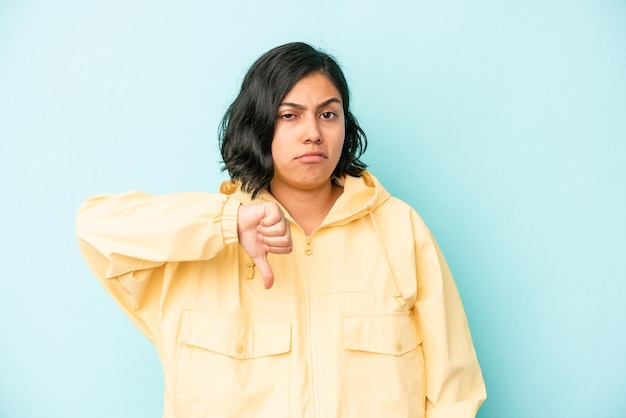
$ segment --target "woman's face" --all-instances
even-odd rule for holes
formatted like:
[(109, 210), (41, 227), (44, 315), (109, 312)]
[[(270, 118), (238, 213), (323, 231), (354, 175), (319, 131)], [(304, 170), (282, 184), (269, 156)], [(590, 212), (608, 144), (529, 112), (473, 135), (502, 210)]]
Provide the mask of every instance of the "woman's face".
[(270, 186), (273, 190), (279, 187), (300, 190), (312, 190), (328, 184), (341, 155), (345, 136), (345, 123), (341, 93), (324, 74), (316, 73), (304, 77), (298, 81), (283, 99), (278, 109), (274, 135), (271, 149), (274, 166), (274, 176)]

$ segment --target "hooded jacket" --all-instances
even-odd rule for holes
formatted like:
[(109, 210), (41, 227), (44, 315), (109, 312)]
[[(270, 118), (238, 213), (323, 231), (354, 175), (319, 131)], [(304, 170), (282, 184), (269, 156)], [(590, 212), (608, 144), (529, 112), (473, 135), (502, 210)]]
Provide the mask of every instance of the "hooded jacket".
[(267, 291), (249, 256), (238, 246), (237, 219), (239, 205), (275, 199), (265, 191), (253, 201), (235, 182), (224, 181), (218, 194), (191, 192), (154, 196), (138, 192), (94, 197), (85, 201), (77, 217), (78, 244), (92, 271), (141, 332), (155, 344), (165, 371), (164, 417), (275, 418), (472, 418), (487, 395), (463, 307), (449, 268), (431, 233), (417, 213), (410, 206), (388, 194), (375, 177), (365, 171), (362, 177), (342, 178), (344, 190), (320, 226), (308, 237), (289, 215), (294, 250), (288, 255), (267, 255), (275, 275), (274, 286)]

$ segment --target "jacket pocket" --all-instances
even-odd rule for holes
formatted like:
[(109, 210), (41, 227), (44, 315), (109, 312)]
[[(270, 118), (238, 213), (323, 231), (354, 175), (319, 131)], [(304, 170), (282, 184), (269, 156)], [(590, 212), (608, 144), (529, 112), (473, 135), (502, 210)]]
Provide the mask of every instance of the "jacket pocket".
[(421, 418), (424, 414), (425, 393), (424, 382), (424, 362), (420, 339), (411, 312), (399, 312), (385, 315), (343, 316), (342, 321), (344, 334), (346, 393), (348, 416), (352, 418), (382, 417), (387, 416), (397, 418)]
[(287, 319), (248, 319), (189, 309), (184, 311), (180, 331), (180, 342), (176, 365), (175, 401), (177, 406), (178, 417), (269, 417), (288, 417), (291, 338), (291, 321)]

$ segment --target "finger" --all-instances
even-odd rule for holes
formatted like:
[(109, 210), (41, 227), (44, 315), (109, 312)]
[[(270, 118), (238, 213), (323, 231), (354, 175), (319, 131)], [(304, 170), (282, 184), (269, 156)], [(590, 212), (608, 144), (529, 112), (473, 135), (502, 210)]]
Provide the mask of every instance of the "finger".
[(290, 226), (288, 221), (284, 217), (280, 221), (272, 225), (265, 226), (263, 225), (257, 225), (257, 232), (264, 236), (290, 236)]
[(263, 243), (268, 249), (270, 252), (272, 247), (285, 248), (291, 248), (292, 244), (291, 236), (285, 235), (275, 237), (269, 236), (260, 236)]
[(288, 254), (292, 252), (292, 246), (290, 245), (291, 246), (280, 247), (276, 247), (272, 246), (268, 247), (268, 249), (270, 253), (279, 254)]
[(280, 222), (270, 226), (264, 226), (260, 225), (256, 228), (258, 233), (264, 236), (274, 236), (272, 237), (288, 235), (289, 229), (288, 225), (284, 222)]
[(273, 271), (271, 267), (267, 261), (266, 257), (257, 257), (253, 259), (253, 260), (261, 275), (264, 285), (265, 289), (268, 289), (272, 287), (274, 279), (274, 275)]
[(282, 220), (281, 216), (277, 215), (268, 215), (270, 216), (266, 216), (260, 220), (259, 225), (261, 227), (269, 227), (273, 226), (277, 224)]
[(284, 217), (282, 212), (278, 205), (274, 204), (267, 204), (264, 208), (265, 215), (260, 222), (260, 226), (271, 226), (276, 224), (280, 222)]

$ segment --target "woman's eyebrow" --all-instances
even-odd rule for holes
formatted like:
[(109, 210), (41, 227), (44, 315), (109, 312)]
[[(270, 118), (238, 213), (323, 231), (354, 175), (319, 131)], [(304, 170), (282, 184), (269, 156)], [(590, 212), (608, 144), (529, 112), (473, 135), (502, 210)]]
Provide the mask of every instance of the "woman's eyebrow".
[(318, 104), (318, 109), (325, 107), (333, 103), (337, 103), (341, 105), (342, 103), (340, 99), (336, 97), (334, 97), (322, 102), (319, 106)]
[(284, 102), (280, 104), (279, 107), (289, 107), (303, 110), (307, 108), (303, 105), (291, 102)]
[[(286, 107), (295, 108), (301, 110), (305, 110), (306, 108), (307, 107), (301, 104), (290, 102), (283, 102), (279, 105), (279, 109), (281, 107)], [(317, 106), (317, 109), (319, 109), (327, 106), (332, 103), (337, 103), (341, 104), (341, 100), (337, 97), (333, 97), (321, 103)]]

